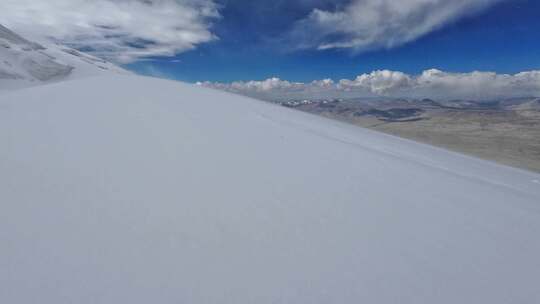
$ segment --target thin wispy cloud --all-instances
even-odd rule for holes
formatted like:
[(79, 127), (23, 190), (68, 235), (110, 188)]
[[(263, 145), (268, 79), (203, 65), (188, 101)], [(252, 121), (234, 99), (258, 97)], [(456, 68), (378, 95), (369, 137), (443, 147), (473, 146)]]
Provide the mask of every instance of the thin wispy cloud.
[(9, 13), (0, 15), (0, 23), (23, 35), (38, 38), (47, 37), (116, 62), (128, 62), (151, 56), (171, 56), (195, 48), (197, 45), (217, 39), (211, 31), (212, 21), (220, 17), (217, 6), (212, 0), (49, 0), (45, 1), (25, 0), (1, 0), (0, 11)]
[(355, 0), (342, 8), (331, 11), (316, 8), (305, 18), (296, 23), (286, 38), (298, 48), (303, 49), (320, 49), (349, 48), (358, 52), (383, 48), (390, 49), (413, 41), (464, 17), (473, 15), (503, 0), (411, 0)]
[(397, 71), (382, 70), (360, 75), (354, 79), (345, 79), (335, 82), (329, 79), (319, 80), (308, 83), (294, 82), (273, 78), (261, 81), (253, 81), (226, 83), (204, 82), (197, 83), (200, 85), (265, 99), (328, 97), (374, 97), (378, 96), (420, 98), (428, 98), (448, 100), (453, 99), (475, 99), (480, 100), (540, 96), (540, 71), (530, 71), (513, 74), (499, 74), (491, 72), (450, 73), (434, 69), (424, 71), (419, 75), (411, 75)]

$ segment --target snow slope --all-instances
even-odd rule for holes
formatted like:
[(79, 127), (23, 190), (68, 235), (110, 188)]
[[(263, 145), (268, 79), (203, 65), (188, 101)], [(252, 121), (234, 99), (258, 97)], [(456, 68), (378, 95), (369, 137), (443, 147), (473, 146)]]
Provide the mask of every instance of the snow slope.
[(21, 90), (0, 96), (0, 303), (194, 303), (476, 303), (540, 303), (540, 175), (517, 170), (246, 98), (181, 83), (133, 76), (109, 76), (70, 81)]
[(58, 45), (52, 45), (40, 44), (33, 42), (27, 40), (6, 28), (0, 25), (0, 91), (10, 89), (23, 88), (54, 81), (113, 73), (129, 74), (128, 72), (114, 65), (103, 60), (77, 51), (73, 49)]

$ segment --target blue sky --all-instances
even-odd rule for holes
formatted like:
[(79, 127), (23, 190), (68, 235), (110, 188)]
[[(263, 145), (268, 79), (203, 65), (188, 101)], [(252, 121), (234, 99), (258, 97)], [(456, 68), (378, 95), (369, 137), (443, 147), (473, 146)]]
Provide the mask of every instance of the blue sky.
[(0, 24), (28, 38), (50, 39), (122, 65), (139, 73), (180, 80), (254, 96), (288, 97), (325, 96), (379, 96), (488, 99), (540, 96), (540, 1), (535, 0), (145, 0), (1, 0), (0, 8)]
[(508, 0), (497, 3), (474, 14), (460, 18), (412, 41), (390, 49), (384, 48), (359, 52), (351, 49), (291, 49), (282, 38), (297, 22), (308, 15), (313, 8), (332, 9), (337, 1), (259, 1), (229, 0), (219, 2), (220, 18), (212, 24), (210, 30), (220, 39), (198, 45), (195, 49), (170, 57), (157, 57), (132, 63), (127, 66), (135, 71), (192, 82), (205, 80), (224, 82), (239, 80), (264, 79), (275, 76), (292, 81), (306, 82), (317, 79), (330, 78), (336, 80), (344, 78), (351, 79), (362, 73), (383, 69), (395, 70), (416, 75), (430, 67), (452, 72), (469, 72), (474, 70), (491, 71), (502, 73), (516, 73), (522, 71), (540, 69), (540, 1), (530, 0)]

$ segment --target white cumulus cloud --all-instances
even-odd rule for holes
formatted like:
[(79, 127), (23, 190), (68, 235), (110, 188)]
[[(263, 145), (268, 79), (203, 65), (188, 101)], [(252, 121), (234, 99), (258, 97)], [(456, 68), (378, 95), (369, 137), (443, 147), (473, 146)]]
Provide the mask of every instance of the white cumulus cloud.
[(303, 89), (304, 84), (291, 82), (279, 79), (279, 78), (274, 77), (261, 81), (235, 82), (231, 83), (231, 89), (235, 90), (250, 90), (258, 92), (268, 92), (274, 90), (289, 91), (293, 91)]
[(441, 28), (458, 19), (472, 15), (502, 0), (354, 0), (350, 3), (337, 11), (329, 11), (314, 9), (309, 16), (298, 22), (291, 33), (292, 41), (296, 42), (299, 48), (315, 48), (320, 49), (343, 48), (350, 48), (360, 51), (383, 48), (392, 48), (415, 40), (429, 33)]
[(424, 72), (415, 79), (415, 89), (420, 93), (434, 96), (440, 98), (447, 96), (451, 96), (457, 98), (471, 98), (481, 99), (532, 96), (540, 96), (540, 71), (530, 71), (518, 73), (513, 75), (507, 74), (499, 74), (492, 72), (482, 72), (476, 71), (469, 73), (448, 73), (434, 69), (424, 71)]
[(63, 43), (86, 50), (99, 56), (119, 62), (128, 62), (139, 58), (151, 56), (167, 56), (192, 49), (199, 44), (210, 41), (216, 38), (210, 30), (212, 20), (220, 17), (214, 0), (0, 0), (0, 23), (23, 35), (35, 38), (52, 38)]
[(394, 91), (404, 88), (410, 87), (413, 81), (410, 76), (402, 72), (385, 70), (376, 71), (366, 74), (359, 75), (355, 80), (348, 80), (344, 79), (339, 82), (339, 87), (345, 90), (351, 90), (355, 89), (366, 90), (379, 95), (385, 94), (385, 92)]
[(276, 77), (272, 77), (261, 81), (236, 81), (231, 83), (209, 82), (208, 81), (202, 82), (198, 82), (197, 85), (231, 92), (239, 94), (267, 100), (277, 98), (285, 98), (297, 96), (303, 96), (309, 88), (309, 86), (303, 83), (286, 81)]
[(435, 69), (423, 71), (420, 75), (411, 75), (397, 71), (382, 70), (360, 75), (351, 80), (345, 79), (335, 82), (329, 79), (315, 81), (308, 83), (290, 82), (276, 78), (260, 81), (255, 81), (224, 83), (203, 82), (198, 84), (204, 86), (261, 98), (276, 100), (287, 98), (310, 98), (373, 97), (377, 96), (419, 98), (429, 98), (442, 100), (465, 99), (483, 100), (522, 97), (540, 97), (540, 71), (528, 71), (515, 74), (499, 74), (492, 72), (449, 73)]

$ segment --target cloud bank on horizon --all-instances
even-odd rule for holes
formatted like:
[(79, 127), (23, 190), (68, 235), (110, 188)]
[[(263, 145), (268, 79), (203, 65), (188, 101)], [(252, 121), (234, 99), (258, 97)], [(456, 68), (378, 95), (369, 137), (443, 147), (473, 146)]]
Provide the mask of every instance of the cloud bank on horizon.
[[(219, 38), (215, 33), (214, 22), (223, 16), (219, 13), (229, 2), (221, 0), (82, 0), (1, 0), (0, 11), (10, 13), (0, 15), (0, 23), (23, 35), (34, 37), (47, 37), (116, 62), (132, 62), (146, 57), (163, 56), (172, 56), (195, 48), (199, 45)], [(413, 41), (454, 21), (481, 11), (502, 0), (399, 0), (340, 0), (334, 1), (302, 0), (302, 7), (306, 8), (307, 15), (301, 16), (291, 24), (289, 30), (282, 34), (292, 43), (284, 43), (283, 49), (291, 46), (296, 49), (314, 49), (349, 48), (358, 52), (375, 49), (396, 47)]]
[(171, 56), (195, 48), (197, 45), (217, 39), (210, 29), (213, 20), (220, 17), (217, 5), (211, 0), (48, 0), (44, 1), (28, 0), (1, 0), (0, 11), (9, 13), (0, 15), (0, 23), (21, 34), (35, 39), (49, 38), (113, 61), (125, 63), (152, 56)]
[(360, 75), (353, 80), (343, 79), (337, 82), (330, 79), (318, 80), (309, 83), (291, 82), (277, 78), (272, 78), (261, 81), (241, 81), (229, 83), (207, 82), (199, 82), (198, 85), (232, 92), (268, 100), (278, 100), (288, 98), (334, 98), (357, 97), (383, 97), (429, 98), (442, 100), (461, 99), (472, 99), (481, 100), (540, 96), (540, 71), (530, 71), (518, 73), (513, 75), (490, 72), (451, 73), (433, 69), (425, 71), (419, 75), (411, 75), (396, 71), (382, 70)]

